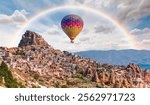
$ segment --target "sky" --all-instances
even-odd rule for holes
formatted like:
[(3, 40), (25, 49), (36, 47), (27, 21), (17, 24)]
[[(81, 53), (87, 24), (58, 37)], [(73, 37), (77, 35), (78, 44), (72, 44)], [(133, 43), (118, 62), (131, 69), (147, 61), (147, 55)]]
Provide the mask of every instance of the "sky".
[[(92, 50), (109, 50), (116, 49), (114, 50), (127, 49), (139, 49), (150, 50), (150, 1), (148, 0), (0, 0), (0, 46), (13, 47), (17, 46), (23, 34), (27, 30), (35, 31), (36, 32), (43, 36), (46, 41), (51, 45), (56, 48), (73, 52), (79, 51)], [(84, 26), (82, 31), (77, 37), (74, 44), (71, 44), (66, 34), (62, 31), (60, 23), (63, 17), (69, 14), (74, 14), (78, 15), (82, 18), (84, 22)], [(89, 11), (86, 9), (81, 9), (77, 8), (71, 9), (70, 8), (66, 9), (59, 9), (52, 11), (46, 13), (36, 18), (31, 21), (32, 18), (36, 16), (40, 13), (48, 9), (52, 9), (61, 6), (71, 6), (92, 8), (105, 13), (111, 16), (125, 27), (129, 33), (129, 37), (133, 37), (135, 47), (132, 47), (128, 39), (117, 26), (104, 16), (100, 15), (96, 12)], [(26, 23), (30, 23), (27, 26)], [(17, 33), (21, 31), (22, 33)]]

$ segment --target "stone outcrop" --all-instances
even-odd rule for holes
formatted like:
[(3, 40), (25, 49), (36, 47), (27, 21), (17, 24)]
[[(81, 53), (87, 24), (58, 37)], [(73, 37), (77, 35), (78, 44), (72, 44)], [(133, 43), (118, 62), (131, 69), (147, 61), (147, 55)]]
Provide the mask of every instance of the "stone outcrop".
[(38, 46), (36, 45), (44, 46), (48, 46), (48, 43), (42, 38), (43, 37), (34, 32), (30, 31), (26, 31), (24, 35), (23, 35), (18, 47), (22, 47), (27, 46), (35, 45)]

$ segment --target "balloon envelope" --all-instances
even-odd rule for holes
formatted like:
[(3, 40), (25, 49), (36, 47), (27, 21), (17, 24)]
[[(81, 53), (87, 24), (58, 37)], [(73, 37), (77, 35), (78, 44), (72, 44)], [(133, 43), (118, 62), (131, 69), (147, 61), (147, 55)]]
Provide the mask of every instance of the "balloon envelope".
[(76, 37), (81, 31), (83, 27), (83, 21), (79, 16), (75, 15), (68, 15), (64, 17), (61, 22), (61, 26), (63, 30), (67, 35), (70, 39), (71, 41), (72, 43), (73, 41)]

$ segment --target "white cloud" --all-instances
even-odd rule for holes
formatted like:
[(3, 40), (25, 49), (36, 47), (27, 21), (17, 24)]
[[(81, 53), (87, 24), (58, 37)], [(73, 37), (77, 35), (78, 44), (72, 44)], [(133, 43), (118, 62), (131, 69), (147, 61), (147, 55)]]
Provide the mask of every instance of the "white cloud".
[(46, 33), (45, 31), (44, 34), (51, 35), (59, 35), (59, 29), (57, 25), (53, 25), (52, 27), (47, 30), (46, 29)]
[(145, 28), (143, 29), (135, 29), (131, 30), (131, 34), (134, 35), (134, 36), (136, 40), (142, 42), (140, 41), (147, 39), (145, 40), (150, 39), (150, 28)]
[(139, 49), (146, 49), (150, 50), (150, 28), (145, 28), (143, 29), (133, 29), (131, 32), (132, 35), (134, 35), (136, 42), (135, 41), (136, 45), (137, 47), (138, 45)]
[(100, 32), (105, 33), (111, 33), (112, 32), (114, 28), (112, 26), (104, 25), (96, 25), (95, 28), (95, 33), (102, 33)]
[(150, 14), (150, 4), (149, 0), (125, 0), (127, 1), (122, 0), (117, 7), (118, 11), (117, 15), (119, 16), (120, 20), (130, 21), (128, 20), (130, 19), (137, 20), (143, 16)]
[(146, 40), (144, 40), (143, 39), (142, 44), (149, 46), (150, 44), (150, 39)]
[(145, 49), (150, 50), (150, 39), (145, 39), (143, 40), (139, 43), (140, 49)]
[(28, 13), (24, 10), (18, 11), (20, 10), (15, 10), (13, 14), (11, 15), (0, 14), (0, 24), (20, 24), (27, 21), (28, 20), (26, 16)]
[(24, 10), (20, 10), (22, 11), (15, 10), (11, 17), (14, 22), (19, 23), (26, 22), (28, 20), (26, 16), (28, 13)]
[(145, 28), (143, 29), (133, 29), (131, 32), (131, 34), (138, 35), (150, 35), (150, 28)]
[(10, 17), (6, 15), (0, 14), (0, 22), (1, 24), (4, 23), (2, 24), (10, 23), (12, 21)]
[(82, 38), (81, 38), (78, 40), (82, 42), (87, 41), (91, 39), (88, 37), (84, 37)]
[(16, 10), (11, 14), (13, 15), (0, 14), (0, 30), (1, 28), (0, 33), (0, 46), (14, 47), (14, 44), (16, 40), (15, 37), (16, 37), (15, 34), (22, 26), (22, 24), (28, 20), (27, 17), (28, 12), (25, 11), (27, 10), (22, 10), (18, 11), (20, 10)]

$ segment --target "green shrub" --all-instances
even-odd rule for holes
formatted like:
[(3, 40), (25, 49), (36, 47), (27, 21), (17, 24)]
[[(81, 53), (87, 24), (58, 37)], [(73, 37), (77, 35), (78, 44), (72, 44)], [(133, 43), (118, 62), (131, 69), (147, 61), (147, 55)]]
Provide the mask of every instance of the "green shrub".
[(59, 83), (60, 82), (56, 82), (56, 84), (55, 82), (53, 86), (56, 88), (60, 88), (61, 87)]
[(38, 88), (34, 85), (32, 85), (32, 88)]
[(104, 86), (99, 84), (96, 84), (96, 88), (104, 88)]
[(4, 82), (3, 81), (3, 79), (1, 75), (0, 76), (0, 83)]
[(1, 83), (3, 81), (2, 77), (4, 77), (5, 85), (6, 87), (10, 88), (14, 88), (23, 87), (23, 85), (20, 85), (17, 81), (17, 80), (13, 78), (13, 76), (11, 72), (8, 68), (7, 64), (4, 62), (2, 62), (0, 66), (0, 81)]

